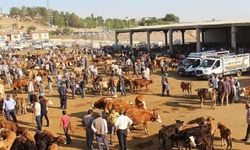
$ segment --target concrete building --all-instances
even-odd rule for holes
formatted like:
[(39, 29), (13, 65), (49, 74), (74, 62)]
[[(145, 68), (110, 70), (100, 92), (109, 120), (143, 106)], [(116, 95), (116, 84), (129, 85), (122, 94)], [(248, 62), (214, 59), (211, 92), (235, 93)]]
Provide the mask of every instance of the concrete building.
[(189, 30), (193, 30), (196, 32), (195, 36), (196, 40), (195, 45), (196, 43), (196, 51), (200, 51), (207, 43), (211, 45), (216, 44), (226, 47), (230, 49), (235, 50), (239, 48), (250, 48), (250, 20), (242, 20), (240, 21), (213, 21), (193, 23), (181, 23), (165, 25), (151, 26), (147, 26), (132, 28), (116, 30), (115, 33), (115, 42), (117, 46), (119, 42), (119, 34), (125, 33), (129, 33), (129, 37), (130, 48), (133, 49), (133, 34), (139, 32), (145, 32), (147, 36), (147, 49), (150, 50), (151, 44), (150, 34), (153, 32), (163, 32), (165, 39), (165, 46), (169, 46), (168, 47), (171, 53), (174, 49), (173, 34), (175, 32), (181, 32), (182, 35), (180, 40), (182, 45), (185, 45), (185, 31)]
[(49, 32), (47, 31), (31, 31), (30, 34), (30, 38), (33, 40), (48, 40), (49, 38)]
[(21, 36), (20, 32), (0, 32), (0, 38), (1, 40), (10, 42), (17, 41), (21, 39)]

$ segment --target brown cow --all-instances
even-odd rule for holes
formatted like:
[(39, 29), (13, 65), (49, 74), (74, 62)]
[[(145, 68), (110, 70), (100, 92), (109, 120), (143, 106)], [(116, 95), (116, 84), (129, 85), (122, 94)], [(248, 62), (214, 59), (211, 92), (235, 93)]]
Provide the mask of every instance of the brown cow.
[(184, 97), (185, 95), (186, 91), (189, 95), (190, 92), (192, 96), (192, 86), (191, 81), (189, 82), (181, 82), (180, 86), (182, 90)]
[(134, 85), (134, 90), (135, 88), (138, 94), (138, 90), (142, 91), (141, 90), (142, 87), (146, 87), (146, 91), (148, 88), (147, 89), (148, 85), (152, 84), (153, 82), (153, 80), (138, 79), (136, 79), (132, 81)]
[(23, 87), (26, 88), (27, 91), (28, 84), (28, 80), (26, 79), (18, 79), (20, 80), (15, 80), (12, 85), (12, 88), (15, 90), (19, 89), (20, 91)]
[(144, 99), (143, 101), (144, 97), (143, 95), (140, 95), (136, 97), (135, 100), (135, 104), (138, 108), (147, 109), (147, 107), (145, 102)]
[(26, 106), (27, 104), (27, 98), (25, 98), (22, 96), (18, 96), (14, 97), (14, 98), (16, 102), (16, 110), (18, 114), (26, 114), (27, 112)]
[(221, 146), (225, 145), (224, 142), (225, 139), (227, 143), (227, 148), (226, 148), (227, 150), (230, 146), (230, 149), (232, 149), (232, 143), (231, 130), (224, 125), (219, 122), (217, 125), (219, 130), (220, 130), (221, 142)]
[(53, 144), (49, 146), (48, 150), (59, 150), (59, 148), (57, 144), (53, 143)]
[(196, 89), (198, 97), (199, 97), (200, 101), (200, 106), (202, 109), (204, 101), (205, 100), (210, 100), (211, 98), (211, 109), (213, 109), (214, 110), (216, 106), (216, 97), (217, 93), (216, 89), (212, 88), (206, 89), (208, 88), (199, 88), (201, 89)]
[(9, 150), (10, 150), (10, 149), (16, 138), (16, 133), (10, 130), (6, 129), (0, 129), (0, 133), (2, 136), (4, 140), (2, 141), (0, 141), (0, 149)]
[(162, 121), (160, 117), (155, 111), (156, 110), (148, 110), (136, 108), (131, 108), (127, 110), (126, 111), (126, 115), (132, 120), (134, 125), (143, 124), (144, 126), (144, 130), (147, 135), (148, 133), (148, 129), (147, 124), (149, 121), (154, 122), (159, 122), (161, 123)]
[(17, 132), (18, 128), (17, 124), (11, 121), (6, 120), (5, 118), (1, 118), (0, 121), (0, 128), (4, 128), (10, 130), (14, 132)]

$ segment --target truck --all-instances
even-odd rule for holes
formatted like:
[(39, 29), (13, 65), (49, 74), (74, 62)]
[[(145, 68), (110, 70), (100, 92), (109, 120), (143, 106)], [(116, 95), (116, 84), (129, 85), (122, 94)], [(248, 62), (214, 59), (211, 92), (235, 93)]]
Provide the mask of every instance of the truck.
[(250, 54), (248, 53), (244, 54), (221, 56), (212, 56), (208, 57), (203, 60), (201, 65), (196, 69), (196, 76), (200, 78), (208, 78), (212, 75), (229, 75), (236, 74), (237, 76), (241, 76), (243, 72), (245, 72), (249, 70), (250, 66)]
[(194, 53), (190, 53), (184, 61), (183, 59), (183, 61), (178, 69), (178, 73), (182, 76), (195, 76), (196, 70), (201, 64), (203, 60), (204, 59), (209, 56), (217, 56), (226, 55), (230, 55), (230, 52), (228, 51), (218, 51), (212, 50), (214, 51), (198, 52)]

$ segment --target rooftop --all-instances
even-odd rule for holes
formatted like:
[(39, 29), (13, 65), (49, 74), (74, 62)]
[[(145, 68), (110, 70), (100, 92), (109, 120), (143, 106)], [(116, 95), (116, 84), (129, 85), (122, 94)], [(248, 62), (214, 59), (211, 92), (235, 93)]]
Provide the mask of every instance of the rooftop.
[(225, 27), (238, 26), (250, 26), (250, 19), (248, 20), (238, 20), (226, 21), (218, 20), (214, 21), (198, 22), (193, 22), (177, 23), (165, 25), (146, 26), (142, 26), (133, 28), (129, 28), (116, 30), (117, 33), (133, 32), (137, 32), (154, 31), (160, 31), (172, 29), (175, 30), (181, 30), (183, 29), (188, 30), (192, 30), (198, 28), (210, 28)]

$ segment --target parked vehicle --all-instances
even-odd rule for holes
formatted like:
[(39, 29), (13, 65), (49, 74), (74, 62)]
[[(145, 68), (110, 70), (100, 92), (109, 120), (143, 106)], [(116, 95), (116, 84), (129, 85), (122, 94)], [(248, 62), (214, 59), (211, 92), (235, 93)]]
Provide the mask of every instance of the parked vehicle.
[(236, 74), (237, 76), (241, 76), (243, 72), (245, 72), (249, 70), (250, 64), (250, 57), (249, 53), (245, 54), (234, 55), (222, 56), (212, 56), (208, 57), (203, 60), (201, 65), (196, 69), (196, 76), (202, 78), (208, 78), (212, 75), (227, 75)]
[(200, 52), (194, 53), (190, 53), (187, 58), (183, 61), (178, 69), (178, 73), (183, 76), (195, 76), (196, 69), (200, 66), (203, 60), (204, 59), (210, 56), (217, 56), (228, 55), (231, 53), (228, 51), (207, 51), (205, 52)]

